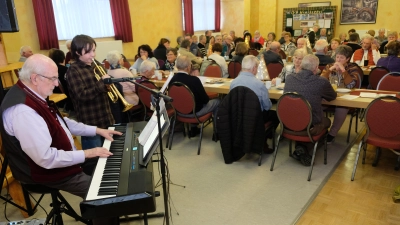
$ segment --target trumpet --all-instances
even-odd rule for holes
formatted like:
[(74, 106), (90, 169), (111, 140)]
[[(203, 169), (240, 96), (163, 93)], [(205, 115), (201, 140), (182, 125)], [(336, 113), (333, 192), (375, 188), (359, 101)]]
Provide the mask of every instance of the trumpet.
[[(108, 95), (112, 102), (115, 103), (119, 100), (120, 100), (124, 107), (125, 108), (121, 111), (125, 112), (127, 111), (133, 107), (133, 105), (127, 102), (118, 90), (114, 84), (112, 84), (108, 87), (110, 87), (110, 91), (108, 91)], [(95, 65), (94, 72), (96, 79), (100, 81), (102, 79), (101, 77), (107, 74), (102, 67), (97, 64), (95, 60), (96, 59), (92, 59)], [(100, 76), (96, 71), (97, 69), (100, 74)]]

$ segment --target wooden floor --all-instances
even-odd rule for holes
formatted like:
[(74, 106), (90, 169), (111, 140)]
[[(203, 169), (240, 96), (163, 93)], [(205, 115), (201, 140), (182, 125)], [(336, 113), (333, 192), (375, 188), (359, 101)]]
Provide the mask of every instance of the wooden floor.
[(366, 161), (363, 166), (361, 155), (358, 164), (355, 180), (351, 181), (351, 175), (358, 146), (358, 142), (350, 151), (340, 164), (316, 198), (298, 221), (297, 224), (322, 224), (326, 225), (331, 224), (380, 224), (384, 225), (393, 224), (400, 224), (400, 203), (394, 203), (392, 200), (392, 194), (395, 187), (400, 186), (400, 171), (395, 171), (394, 168), (398, 157), (391, 151), (383, 149), (377, 168), (371, 166), (375, 156), (375, 148), (371, 146), (368, 147)]

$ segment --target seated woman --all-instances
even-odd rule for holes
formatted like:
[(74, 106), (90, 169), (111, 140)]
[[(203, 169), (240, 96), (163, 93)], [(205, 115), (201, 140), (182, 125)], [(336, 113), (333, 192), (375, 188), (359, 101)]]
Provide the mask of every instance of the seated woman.
[(235, 56), (232, 57), (232, 61), (236, 61), (237, 62), (242, 63), (243, 58), (248, 54), (248, 49), (247, 45), (243, 42), (239, 42), (236, 46), (235, 51)]
[[(335, 82), (339, 88), (355, 88), (359, 76), (358, 73), (357, 66), (353, 64), (349, 63), (349, 61), (353, 53), (352, 48), (346, 45), (340, 45), (336, 50), (336, 56), (335, 63), (327, 64), (325, 68), (322, 72), (321, 76), (324, 77), (332, 82)], [(346, 118), (349, 108), (345, 107), (335, 107), (334, 120), (332, 125), (327, 137), (327, 143), (329, 144), (333, 142), (337, 134), (344, 122)]]
[(153, 52), (150, 46), (148, 45), (140, 45), (138, 49), (138, 54), (140, 57), (135, 61), (134, 65), (129, 68), (129, 70), (136, 69), (138, 72), (141, 64), (144, 60), (148, 60), (154, 62), (156, 65), (156, 69), (160, 69), (159, 68), (158, 60), (154, 57)]
[(211, 55), (212, 53), (212, 47), (215, 43), (215, 37), (213, 36), (211, 36), (209, 40), (209, 43), (206, 44), (206, 48), (207, 56)]
[(263, 47), (264, 43), (264, 38), (261, 36), (260, 31), (256, 30), (254, 36), (254, 38), (252, 40), (253, 43), (257, 43), (256, 42), (261, 44)]
[[(286, 78), (289, 74), (293, 74), (298, 73), (301, 69), (301, 63), (304, 56), (308, 54), (303, 48), (301, 49), (297, 49), (294, 51), (293, 60), (293, 65), (291, 65), (289, 64), (283, 67), (281, 72), (278, 76), (278, 78), (281, 78), (281, 81), (284, 82)], [(272, 81), (272, 85), (275, 85), (276, 83), (276, 78), (273, 78)]]
[(296, 49), (296, 45), (291, 41), (291, 34), (288, 32), (287, 31), (284, 35), (284, 41), (285, 41), (281, 46), (281, 50), (285, 52), (287, 56), (291, 51), (292, 53), (293, 49)]
[(166, 57), (166, 58), (165, 62), (163, 66), (160, 70), (164, 71), (168, 71), (168, 72), (176, 70), (175, 62), (178, 54), (178, 52), (176, 48), (169, 48), (165, 51), (167, 52)]
[(151, 77), (155, 75), (155, 71), (156, 65), (155, 63), (149, 60), (145, 60), (140, 66), (139, 71), (141, 78), (136, 80), (136, 82), (140, 83), (144, 81), (148, 81)]
[(386, 45), (387, 49), (387, 53), (388, 55), (389, 56), (380, 58), (377, 63), (377, 66), (383, 66), (389, 69), (390, 72), (400, 72), (400, 59), (398, 56), (400, 52), (400, 42), (395, 41), (391, 41)]
[[(111, 51), (107, 54), (106, 58), (110, 65), (110, 68), (107, 72), (107, 74), (115, 78), (132, 77), (133, 77), (132, 73), (130, 73), (127, 69), (123, 68), (123, 58), (119, 52), (117, 51)], [(129, 103), (133, 105), (137, 105), (139, 101), (138, 95), (136, 94), (135, 89), (135, 84), (134, 84), (130, 82), (120, 82), (120, 83), (122, 87), (124, 97), (128, 103)]]
[(222, 71), (222, 77), (227, 78), (229, 77), (228, 68), (225, 60), (224, 57), (221, 56), (222, 49), (222, 45), (219, 43), (215, 43), (212, 47), (212, 51), (213, 53), (207, 58), (214, 60), (220, 67)]
[(329, 49), (328, 53), (326, 54), (329, 55), (332, 57), (330, 58), (336, 59), (335, 52), (337, 48), (340, 44), (340, 40), (338, 38), (335, 38), (331, 39), (331, 41), (328, 49)]
[(165, 61), (167, 59), (166, 54), (167, 49), (170, 48), (170, 42), (169, 40), (165, 38), (161, 38), (157, 47), (154, 51), (154, 57), (157, 59), (163, 60)]

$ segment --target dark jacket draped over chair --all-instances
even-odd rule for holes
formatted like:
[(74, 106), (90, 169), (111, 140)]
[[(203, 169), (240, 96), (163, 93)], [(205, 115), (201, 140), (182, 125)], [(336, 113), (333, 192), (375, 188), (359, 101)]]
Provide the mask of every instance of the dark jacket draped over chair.
[(223, 100), (219, 107), (217, 119), (217, 125), (220, 142), (225, 163), (228, 164), (238, 160), (247, 153), (254, 152), (259, 153), (263, 147), (265, 139), (264, 138), (265, 132), (263, 118), (258, 97), (251, 89), (243, 86), (239, 86), (231, 90), (229, 94)]

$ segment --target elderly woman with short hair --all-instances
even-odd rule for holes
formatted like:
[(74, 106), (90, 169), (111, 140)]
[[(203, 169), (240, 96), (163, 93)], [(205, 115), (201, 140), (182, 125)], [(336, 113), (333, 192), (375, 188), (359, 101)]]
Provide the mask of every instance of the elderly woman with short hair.
[(176, 66), (175, 68), (176, 59), (178, 55), (178, 50), (177, 52), (176, 48), (168, 48), (166, 52), (167, 52), (166, 56), (167, 58), (161, 70), (166, 71), (171, 71), (175, 70)]
[[(304, 56), (308, 54), (302, 47), (301, 49), (297, 49), (294, 51), (293, 58), (293, 65), (290, 65), (290, 64), (284, 67), (283, 67), (281, 72), (278, 76), (279, 79), (280, 77), (283, 83), (288, 75), (298, 73), (301, 69), (301, 63)], [(276, 83), (276, 78), (272, 79), (272, 84), (275, 85)]]
[(338, 46), (339, 48), (340, 43), (340, 39), (336, 38), (332, 38), (329, 47), (329, 51), (327, 55), (329, 55), (332, 57), (330, 58), (336, 59), (336, 50)]
[[(349, 88), (347, 89), (356, 88), (356, 84), (359, 77), (357, 66), (349, 62), (353, 52), (351, 47), (346, 45), (342, 45), (337, 48), (335, 53), (336, 57), (335, 63), (328, 64), (322, 72), (321, 76), (329, 80), (333, 80), (337, 81), (337, 87), (342, 88)], [(343, 124), (346, 118), (349, 108), (345, 107), (336, 107), (335, 111), (334, 120), (332, 124), (331, 128), (328, 134), (327, 139), (328, 145), (334, 141), (335, 137)]]
[[(121, 54), (117, 51), (111, 51), (107, 54), (106, 58), (110, 65), (110, 68), (107, 72), (107, 74), (115, 78), (133, 77), (132, 73), (130, 73), (127, 69), (123, 68), (123, 58)], [(119, 82), (119, 84), (121, 84), (123, 91), (124, 98), (125, 98), (127, 102), (133, 105), (137, 105), (139, 101), (139, 99), (136, 93), (135, 92), (135, 86), (133, 83), (129, 82)]]
[(260, 31), (256, 30), (254, 36), (253, 40), (251, 41), (254, 43), (258, 42), (259, 43), (263, 46), (264, 44), (264, 38), (261, 36)]

